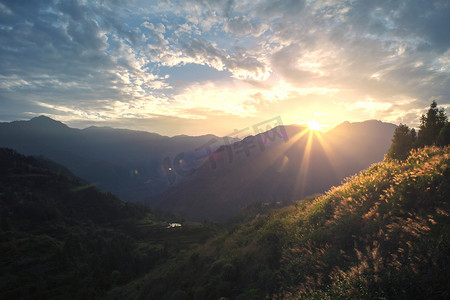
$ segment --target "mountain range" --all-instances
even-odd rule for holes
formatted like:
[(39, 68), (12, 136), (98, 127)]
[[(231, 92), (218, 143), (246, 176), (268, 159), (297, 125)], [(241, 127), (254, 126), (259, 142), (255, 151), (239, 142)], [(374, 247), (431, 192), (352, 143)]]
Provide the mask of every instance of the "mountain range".
[(0, 147), (9, 147), (25, 155), (44, 156), (68, 168), (76, 175), (94, 184), (100, 189), (114, 193), (125, 201), (138, 202), (154, 194), (162, 191), (169, 185), (162, 166), (162, 162), (165, 157), (174, 157), (179, 153), (193, 151), (198, 147), (213, 139), (221, 139), (213, 135), (193, 136), (182, 135), (171, 137), (164, 136), (154, 133), (104, 127), (91, 127), (80, 129), (71, 128), (60, 122), (44, 116), (40, 116), (27, 121), (16, 121), (8, 123), (0, 123)]
[(7, 147), (27, 155), (44, 156), (66, 167), (77, 176), (95, 185), (102, 190), (112, 192), (125, 201), (147, 203), (152, 207), (176, 213), (188, 220), (201, 221), (205, 220), (225, 221), (250, 203), (257, 202), (262, 203), (297, 200), (309, 195), (323, 192), (332, 186), (337, 185), (346, 177), (354, 174), (374, 163), (382, 160), (390, 144), (395, 125), (373, 120), (354, 123), (345, 122), (325, 133), (314, 132), (303, 126), (293, 125), (273, 127), (254, 136), (249, 136), (241, 140), (207, 135), (195, 137), (185, 135), (168, 137), (153, 133), (104, 127), (90, 127), (83, 129), (71, 128), (60, 122), (41, 115), (28, 121), (16, 121), (8, 123), (0, 123), (0, 147)]
[(373, 120), (354, 123), (345, 122), (325, 133), (313, 131), (304, 126), (293, 125), (274, 128), (258, 135), (248, 137), (231, 145), (226, 145), (216, 150), (205, 164), (178, 184), (150, 201), (157, 204), (159, 208), (177, 213), (189, 220), (201, 221), (205, 219), (217, 221), (226, 221), (247, 205), (256, 202), (268, 203), (283, 201), (294, 201), (318, 193), (322, 193), (334, 185), (339, 185), (343, 179), (356, 173), (383, 159), (390, 145), (395, 125)]

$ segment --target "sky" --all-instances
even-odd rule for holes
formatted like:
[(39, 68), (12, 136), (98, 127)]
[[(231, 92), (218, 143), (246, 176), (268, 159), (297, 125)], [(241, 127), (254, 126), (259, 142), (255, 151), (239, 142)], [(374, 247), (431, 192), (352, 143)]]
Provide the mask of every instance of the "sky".
[(91, 1), (85, 0), (0, 0), (0, 121), (5, 122), (45, 115), (77, 128), (83, 128), (93, 125), (149, 131), (171, 136), (180, 134), (197, 135), (209, 133), (224, 135), (276, 118), (286, 124), (319, 123), (326, 129), (347, 120), (352, 122), (374, 119), (417, 127), (420, 115), (425, 112), (433, 99), (450, 113), (450, 1), (414, 0), (377, 1), (335, 0), (164, 0), (160, 1), (128, 0)]

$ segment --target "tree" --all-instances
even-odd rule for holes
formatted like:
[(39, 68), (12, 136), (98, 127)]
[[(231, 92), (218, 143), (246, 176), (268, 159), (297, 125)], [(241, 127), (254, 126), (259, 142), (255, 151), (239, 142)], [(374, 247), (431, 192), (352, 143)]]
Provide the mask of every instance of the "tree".
[(450, 124), (448, 121), (445, 126), (441, 129), (438, 137), (436, 141), (436, 145), (439, 146), (445, 146), (450, 145)]
[(431, 145), (436, 143), (436, 140), (442, 128), (446, 125), (447, 121), (447, 117), (443, 109), (438, 109), (436, 101), (433, 101), (430, 106), (430, 108), (426, 114), (423, 114), (420, 120), (420, 129), (418, 133), (417, 146), (421, 147), (427, 145)]
[(409, 129), (408, 125), (400, 124), (395, 130), (393, 136), (391, 145), (387, 153), (387, 156), (394, 159), (405, 160), (409, 155), (409, 153), (415, 143), (416, 139), (416, 133), (414, 129)]

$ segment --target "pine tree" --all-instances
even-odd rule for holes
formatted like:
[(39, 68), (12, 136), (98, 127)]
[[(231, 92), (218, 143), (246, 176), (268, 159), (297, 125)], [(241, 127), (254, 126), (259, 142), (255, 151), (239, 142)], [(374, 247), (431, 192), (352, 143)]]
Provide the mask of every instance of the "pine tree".
[(408, 125), (401, 124), (395, 129), (392, 141), (392, 143), (387, 153), (387, 157), (402, 160), (406, 159), (409, 155), (409, 153), (415, 143), (416, 139), (416, 134), (415, 129), (409, 129)]
[(446, 125), (447, 121), (447, 117), (443, 109), (438, 109), (436, 101), (433, 101), (430, 106), (430, 108), (426, 114), (423, 114), (420, 120), (420, 129), (418, 133), (417, 146), (422, 147), (427, 145), (431, 145), (435, 144), (438, 136), (442, 128)]
[(438, 146), (445, 146), (450, 145), (450, 124), (448, 121), (447, 123), (441, 130), (437, 139), (436, 144)]

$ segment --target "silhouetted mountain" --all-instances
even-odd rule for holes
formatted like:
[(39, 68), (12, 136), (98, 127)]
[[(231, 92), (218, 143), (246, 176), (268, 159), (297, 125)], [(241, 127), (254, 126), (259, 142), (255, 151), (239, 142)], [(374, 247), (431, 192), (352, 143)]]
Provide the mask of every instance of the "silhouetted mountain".
[[(152, 207), (157, 207), (180, 214), (188, 219), (222, 221), (230, 217), (248, 204), (254, 202), (292, 201), (308, 195), (323, 192), (331, 186), (339, 184), (342, 179), (357, 172), (382, 159), (390, 144), (395, 125), (374, 121), (355, 123), (345, 122), (327, 133), (321, 135), (311, 134), (305, 127), (293, 125), (275, 128), (235, 143), (235, 139), (228, 140), (209, 135), (196, 137), (184, 136), (167, 137), (153, 133), (105, 127), (90, 127), (82, 130), (71, 128), (60, 122), (42, 116), (26, 121), (18, 121), (0, 124), (0, 147), (9, 147), (28, 155), (41, 155), (65, 166), (77, 176), (93, 183), (102, 190), (110, 191), (127, 201), (140, 201), (147, 199)], [(169, 186), (173, 187), (161, 197), (154, 197)]]
[(8, 123), (0, 123), (0, 147), (8, 147), (28, 155), (41, 155), (67, 167), (78, 176), (97, 185), (100, 189), (112, 192), (127, 201), (141, 201), (149, 196), (165, 189), (169, 184), (162, 163), (163, 159), (168, 157), (172, 160), (180, 153), (189, 153), (213, 139), (220, 139), (212, 135), (206, 135), (194, 137), (186, 136), (180, 136), (168, 137), (153, 133), (105, 127), (90, 127), (82, 130), (71, 128), (60, 122), (44, 116), (40, 116), (27, 121), (16, 121)]
[(363, 122), (353, 123), (345, 122), (325, 134), (313, 133), (305, 127), (293, 125), (275, 128), (255, 136), (251, 136), (237, 143), (219, 148), (213, 154), (210, 161), (163, 194), (151, 202), (158, 202), (160, 208), (177, 213), (189, 220), (205, 220), (223, 221), (231, 217), (250, 203), (261, 202), (294, 201), (316, 193), (322, 193), (334, 185), (338, 185), (346, 177), (354, 174), (376, 162), (381, 161), (390, 145), (395, 125), (372, 120)]

